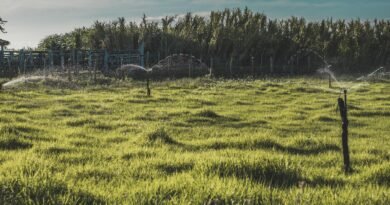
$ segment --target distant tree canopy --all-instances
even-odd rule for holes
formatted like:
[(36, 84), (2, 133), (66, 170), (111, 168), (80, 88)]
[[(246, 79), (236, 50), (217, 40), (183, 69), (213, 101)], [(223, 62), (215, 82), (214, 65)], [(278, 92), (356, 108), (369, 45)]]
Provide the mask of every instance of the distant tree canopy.
[(90, 28), (83, 27), (62, 35), (55, 34), (47, 37), (40, 42), (39, 49), (69, 49), (73, 48), (118, 50), (133, 49), (137, 48), (140, 42), (144, 41), (146, 51), (153, 53), (159, 53), (162, 57), (175, 53), (188, 53), (204, 59), (215, 58), (227, 61), (232, 57), (243, 65), (249, 65), (252, 55), (257, 63), (265, 63), (272, 60), (275, 65), (291, 63), (296, 64), (300, 63), (296, 56), (305, 55), (310, 51), (329, 60), (346, 72), (355, 71), (364, 72), (376, 66), (390, 64), (390, 20), (384, 20), (362, 21), (358, 19), (348, 21), (342, 20), (325, 19), (321, 21), (309, 22), (302, 18), (293, 17), (281, 20), (267, 18), (266, 14), (253, 12), (247, 8), (243, 9), (226, 9), (222, 11), (212, 11), (209, 17), (205, 17), (188, 13), (184, 17), (170, 16), (163, 18), (160, 22), (150, 21), (144, 15), (140, 23), (131, 22), (127, 23), (124, 18), (109, 22), (96, 21)]

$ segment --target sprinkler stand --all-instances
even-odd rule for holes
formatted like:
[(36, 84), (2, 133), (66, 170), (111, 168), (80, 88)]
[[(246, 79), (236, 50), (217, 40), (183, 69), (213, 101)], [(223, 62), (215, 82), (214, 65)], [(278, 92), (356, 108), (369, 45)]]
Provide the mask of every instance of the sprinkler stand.
[(150, 82), (149, 77), (150, 76), (147, 76), (146, 81), (147, 95), (149, 98), (151, 95), (150, 84), (149, 80)]

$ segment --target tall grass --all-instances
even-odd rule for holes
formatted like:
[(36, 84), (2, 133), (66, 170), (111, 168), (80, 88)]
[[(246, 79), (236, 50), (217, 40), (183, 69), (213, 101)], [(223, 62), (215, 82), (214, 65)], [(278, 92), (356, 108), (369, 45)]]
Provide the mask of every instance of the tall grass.
[[(124, 82), (109, 86), (96, 86), (77, 89), (61, 89), (39, 85), (33, 89), (23, 88), (0, 92), (0, 204), (223, 204), (390, 204), (389, 172), (390, 166), (390, 121), (387, 116), (390, 84), (382, 82), (371, 83), (364, 92), (350, 93), (350, 149), (353, 174), (343, 175), (341, 149), (340, 122), (335, 111), (338, 94), (326, 92), (316, 87), (327, 86), (327, 81), (308, 79), (275, 79), (248, 81), (196, 79), (153, 83), (153, 96), (147, 99), (143, 83)], [(317, 88), (310, 88), (311, 83)]]

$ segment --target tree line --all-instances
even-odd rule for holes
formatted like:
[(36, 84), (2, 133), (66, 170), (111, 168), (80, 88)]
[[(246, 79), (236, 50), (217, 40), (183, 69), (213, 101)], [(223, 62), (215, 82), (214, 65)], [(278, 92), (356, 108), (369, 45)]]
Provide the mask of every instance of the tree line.
[(212, 11), (209, 16), (202, 16), (189, 13), (183, 16), (167, 16), (158, 21), (149, 20), (144, 14), (141, 22), (128, 22), (123, 18), (108, 22), (97, 21), (90, 27), (78, 28), (68, 33), (50, 35), (43, 39), (38, 46), (39, 49), (105, 49), (109, 51), (135, 49), (139, 47), (140, 42), (144, 42), (145, 50), (162, 58), (174, 53), (185, 53), (194, 55), (209, 64), (224, 64), (221, 66), (238, 65), (244, 67), (253, 64), (261, 66), (261, 72), (277, 72), (305, 73), (314, 72), (326, 63), (330, 63), (336, 71), (346, 73), (362, 73), (370, 71), (376, 67), (390, 65), (390, 20), (381, 20), (363, 21), (359, 19), (349, 20), (335, 20), (331, 18), (318, 21), (308, 21), (304, 18), (293, 17), (286, 19), (271, 19), (262, 13), (254, 12), (247, 8), (243, 9), (238, 8), (219, 11)]

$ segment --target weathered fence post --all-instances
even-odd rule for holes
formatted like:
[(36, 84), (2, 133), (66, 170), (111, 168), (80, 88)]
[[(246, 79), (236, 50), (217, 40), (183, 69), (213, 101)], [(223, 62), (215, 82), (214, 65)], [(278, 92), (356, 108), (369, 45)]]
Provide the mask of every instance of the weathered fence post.
[(146, 76), (147, 74), (146, 81), (147, 95), (149, 98), (151, 95), (150, 84), (149, 80), (150, 82), (149, 75), (147, 72)]
[(331, 74), (328, 74), (328, 76), (329, 88), (332, 88), (332, 81)]
[(68, 61), (68, 65), (67, 69), (68, 75), (68, 81), (71, 82), (72, 81), (71, 72), (71, 66), (69, 66), (71, 60), (69, 57)]
[(349, 173), (351, 171), (349, 151), (348, 142), (348, 126), (347, 107), (347, 90), (344, 90), (344, 101), (342, 98), (338, 98), (338, 105), (340, 110), (340, 114), (342, 121), (342, 145), (343, 153), (344, 165), (344, 169), (345, 173)]

